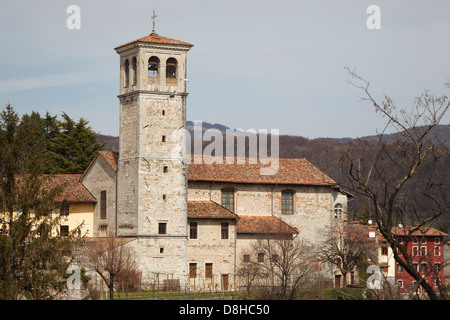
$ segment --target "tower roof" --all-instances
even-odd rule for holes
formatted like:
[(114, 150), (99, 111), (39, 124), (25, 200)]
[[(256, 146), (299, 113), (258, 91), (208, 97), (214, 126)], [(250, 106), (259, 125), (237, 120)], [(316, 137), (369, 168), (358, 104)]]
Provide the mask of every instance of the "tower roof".
[(167, 37), (161, 36), (155, 33), (152, 33), (148, 35), (133, 41), (126, 43), (115, 48), (115, 50), (131, 44), (142, 42), (140, 43), (144, 43), (165, 44), (175, 45), (186, 46), (192, 47), (194, 45), (183, 41), (172, 39)]

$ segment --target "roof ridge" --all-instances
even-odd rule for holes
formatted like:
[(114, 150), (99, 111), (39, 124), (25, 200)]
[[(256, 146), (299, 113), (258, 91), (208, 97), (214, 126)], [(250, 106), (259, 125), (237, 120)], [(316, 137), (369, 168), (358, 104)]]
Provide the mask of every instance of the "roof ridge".
[(145, 36), (118, 46), (114, 49), (116, 50), (120, 48), (131, 44), (140, 42), (151, 43), (168, 44), (175, 45), (188, 46), (192, 48), (193, 44), (179, 40), (159, 35), (155, 33), (152, 33)]

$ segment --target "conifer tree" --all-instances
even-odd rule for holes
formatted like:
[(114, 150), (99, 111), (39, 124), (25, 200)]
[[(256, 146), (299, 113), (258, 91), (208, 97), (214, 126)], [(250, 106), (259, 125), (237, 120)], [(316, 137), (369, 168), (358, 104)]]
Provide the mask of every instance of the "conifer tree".
[[(52, 164), (52, 168), (47, 169), (51, 172), (58, 173), (65, 173), (76, 174), (84, 172), (94, 158), (98, 151), (104, 147), (104, 144), (99, 144), (96, 139), (97, 135), (88, 124), (87, 120), (80, 118), (77, 123), (64, 112), (62, 113), (63, 120), (58, 122), (59, 132), (55, 137), (49, 136), (49, 153)], [(50, 124), (53, 120), (49, 119)]]
[(21, 120), (12, 106), (8, 104), (0, 115), (0, 299), (52, 299), (64, 286), (63, 278), (67, 265), (64, 258), (70, 256), (70, 251), (77, 241), (73, 241), (76, 230), (67, 237), (57, 237), (54, 231), (59, 222), (59, 217), (52, 214), (53, 209), (58, 206), (56, 198), (64, 186), (51, 187), (50, 176), (43, 174), (45, 159), (44, 145), (45, 141), (38, 114), (24, 115)]
[(60, 132), (60, 125), (57, 116), (53, 116), (47, 111), (45, 116), (41, 120), (41, 124), (43, 132), (44, 138), (44, 144), (45, 158), (46, 160), (44, 165), (45, 169), (44, 168), (45, 173), (52, 174), (60, 172), (57, 165), (57, 160), (58, 155), (55, 151), (55, 141), (58, 136)]

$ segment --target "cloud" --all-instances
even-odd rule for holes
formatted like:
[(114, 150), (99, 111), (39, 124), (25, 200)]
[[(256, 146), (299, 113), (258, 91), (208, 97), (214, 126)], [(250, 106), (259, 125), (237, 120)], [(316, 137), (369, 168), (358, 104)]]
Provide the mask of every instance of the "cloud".
[(51, 74), (40, 76), (32, 76), (27, 78), (17, 79), (10, 79), (0, 80), (0, 92), (24, 91), (28, 90), (71, 85), (79, 85), (103, 81), (98, 75), (103, 73), (92, 71), (87, 72), (74, 72), (59, 74)]

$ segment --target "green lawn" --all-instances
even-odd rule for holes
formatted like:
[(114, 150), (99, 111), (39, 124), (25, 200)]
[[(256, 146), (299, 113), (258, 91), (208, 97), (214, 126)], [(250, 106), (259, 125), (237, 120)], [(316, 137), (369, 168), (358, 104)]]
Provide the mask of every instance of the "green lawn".
[[(212, 299), (240, 299), (243, 295), (242, 293), (229, 291), (227, 292), (175, 292), (153, 291), (131, 291), (127, 292), (117, 292), (113, 295), (115, 300), (150, 300), (154, 299), (173, 300), (179, 300)], [(105, 293), (103, 299), (105, 300), (109, 300), (109, 294)]]

